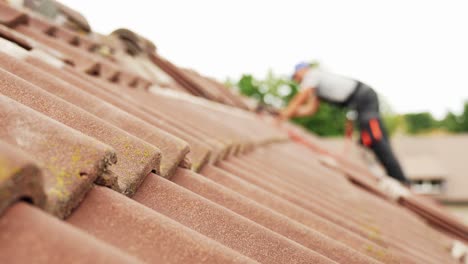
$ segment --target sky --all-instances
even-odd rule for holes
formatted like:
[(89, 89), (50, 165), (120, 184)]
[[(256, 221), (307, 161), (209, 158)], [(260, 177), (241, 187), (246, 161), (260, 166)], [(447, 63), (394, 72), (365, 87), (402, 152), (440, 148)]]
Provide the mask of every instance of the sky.
[(95, 31), (102, 33), (109, 33), (118, 28), (125, 27), (135, 31), (152, 40), (158, 48), (159, 53), (178, 65), (191, 68), (222, 81), (227, 78), (238, 79), (243, 73), (249, 73), (262, 79), (270, 69), (281, 75), (289, 76), (295, 64), (305, 60), (319, 60), (324, 68), (334, 73), (358, 79), (375, 88), (388, 102), (396, 113), (429, 111), (439, 118), (444, 116), (448, 110), (460, 112), (464, 101), (468, 99), (468, 66), (467, 1), (445, 0), (436, 1), (398, 0), (389, 1), (377, 0), (286, 0), (238, 0), (234, 1), (216, 0), (173, 0), (169, 1), (151, 0), (114, 1), (76, 0), (62, 0), (62, 2), (79, 11), (86, 17)]

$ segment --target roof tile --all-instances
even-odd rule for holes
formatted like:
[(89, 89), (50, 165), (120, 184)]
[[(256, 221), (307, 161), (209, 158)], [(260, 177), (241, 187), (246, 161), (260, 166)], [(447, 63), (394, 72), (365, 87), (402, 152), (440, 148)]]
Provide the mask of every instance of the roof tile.
[[(180, 115), (175, 116), (173, 115), (168, 116), (164, 105), (155, 105), (153, 100), (145, 100), (154, 95), (141, 93), (135, 93), (135, 91), (125, 88), (119, 86), (109, 87), (109, 84), (104, 85), (99, 79), (93, 79), (89, 76), (85, 76), (67, 67), (66, 69), (73, 74), (87, 79), (88, 80), (100, 85), (98, 86), (110, 94), (121, 97), (131, 104), (138, 107), (140, 110), (144, 111), (158, 119), (160, 124), (162, 122), (165, 126), (170, 125), (200, 140), (205, 144), (209, 144), (211, 152), (212, 160), (217, 160), (225, 156), (229, 149), (229, 145), (221, 142), (221, 140), (213, 138), (213, 137), (204, 133), (198, 124), (193, 125), (184, 122), (186, 116)], [(146, 101), (142, 104), (141, 98)], [(223, 139), (226, 135), (222, 135)]]
[(43, 207), (46, 199), (43, 186), (42, 172), (32, 157), (18, 149), (0, 140), (0, 214), (8, 207), (15, 202), (21, 199), (27, 199), (39, 207)]
[(23, 12), (11, 7), (7, 4), (2, 1), (0, 3), (0, 24), (6, 25), (7, 26), (12, 27), (16, 26), (20, 24), (24, 24), (28, 22), (28, 16)]
[[(407, 243), (403, 237), (408, 236), (408, 232), (415, 233), (413, 237), (413, 241), (417, 240), (416, 236), (426, 237), (430, 231), (425, 225), (418, 221), (416, 226), (409, 231), (401, 232), (401, 226), (412, 220), (405, 217), (396, 218), (394, 222), (400, 223), (389, 226), (384, 229), (376, 229), (375, 226), (381, 226), (388, 221), (388, 219), (394, 218), (393, 213), (386, 213), (391, 210), (394, 211), (394, 207), (389, 203), (381, 203), (379, 199), (351, 186), (350, 184), (341, 185), (344, 187), (348, 186), (349, 188), (341, 190), (339, 195), (335, 195), (333, 189), (338, 191), (340, 185), (335, 182), (334, 188), (326, 192), (326, 184), (319, 184), (324, 187), (320, 189), (311, 189), (310, 192), (315, 194), (315, 197), (324, 197), (321, 199), (315, 199), (315, 203), (322, 204), (322, 206), (329, 208), (337, 208), (330, 211), (337, 216), (343, 215), (347, 219), (359, 226), (368, 227), (380, 233), (379, 238), (396, 247), (401, 247)], [(299, 186), (307, 183), (304, 180), (292, 179), (300, 177), (301, 173), (288, 170), (293, 173), (294, 177), (283, 178), (277, 177), (284, 181), (289, 180), (290, 183), (299, 182)], [(354, 208), (362, 213), (354, 215), (343, 214), (348, 208)], [(369, 208), (375, 207), (386, 208), (380, 214), (376, 214), (371, 211), (367, 212)], [(288, 148), (290, 160), (295, 159), (292, 157), (296, 152), (292, 148)], [(277, 166), (282, 163), (275, 163), (274, 170), (281, 174), (282, 169)], [(316, 174), (306, 170), (304, 175), (310, 176)], [(347, 201), (346, 207), (340, 208), (345, 203), (341, 202), (343, 199)], [(435, 248), (432, 251), (428, 250), (427, 254), (430, 255), (437, 250)], [(356, 200), (356, 197), (362, 197), (363, 195), (367, 198)], [(279, 152), (275, 155), (272, 159), (278, 159)], [(269, 175), (275, 175), (275, 172), (270, 172)], [(329, 176), (317, 179), (327, 179)], [(298, 154), (297, 158), (304, 157)], [(260, 156), (265, 159), (265, 154)], [(422, 238), (421, 243), (426, 239)], [(299, 164), (305, 164), (303, 161)], [(375, 203), (378, 203), (377, 207)], [(355, 216), (361, 216), (356, 218)]]
[[(21, 180), (10, 173), (1, 186), (14, 192), (0, 202), (0, 206), (8, 207), (0, 218), (0, 262), (58, 262), (72, 259), (86, 263), (95, 260), (100, 262), (231, 263), (282, 262), (325, 263), (457, 263), (462, 255), (450, 256), (455, 238), (467, 243), (467, 227), (448, 215), (434, 202), (414, 195), (403, 187), (404, 195), (395, 196), (381, 188), (383, 184), (362, 164), (333, 152), (318, 138), (291, 124), (274, 127), (274, 118), (264, 111), (257, 114), (247, 111), (243, 98), (232, 93), (219, 83), (194, 71), (180, 68), (160, 56), (152, 42), (130, 30), (120, 29), (107, 37), (93, 32), (74, 31), (70, 23), (88, 24), (81, 15), (74, 15), (63, 25), (22, 9), (13, 10), (0, 1), (0, 22), (10, 27), (0, 26), (0, 119), (7, 126), (0, 128), (0, 140), (12, 146), (0, 149), (0, 156), (19, 150), (23, 153), (6, 156), (21, 168)], [(40, 195), (48, 195), (45, 209), (66, 220), (60, 221), (18, 200), (34, 201), (29, 186)], [(115, 188), (93, 187), (93, 182)], [(11, 167), (0, 164), (0, 172)], [(43, 173), (43, 187), (38, 181)], [(30, 217), (38, 220), (29, 225)]]
[(3, 95), (0, 95), (0, 118), (2, 125), (0, 129), (0, 138), (4, 141), (19, 148), (33, 157), (44, 170), (44, 184), (47, 201), (46, 210), (60, 217), (64, 217), (70, 213), (72, 209), (77, 206), (91, 186), (92, 182), (108, 170), (108, 164), (116, 162), (116, 155), (110, 147), (69, 128)]
[[(238, 177), (238, 175), (232, 174), (216, 167), (208, 166), (201, 173), (210, 179), (239, 193), (273, 210), (326, 235), (331, 238), (335, 239), (360, 252), (388, 263), (394, 263), (393, 258), (386, 254), (382, 255), (380, 252), (385, 252), (386, 249), (375, 243), (364, 238), (350, 230), (336, 224), (327, 219), (313, 213), (281, 197), (260, 188)], [(373, 251), (369, 251), (368, 248), (373, 248)]]
[(244, 256), (194, 231), (159, 213), (128, 198), (102, 187), (96, 187), (89, 194), (87, 198), (82, 204), (66, 221), (92, 234), (98, 238), (121, 249), (126, 251), (144, 261), (156, 263), (160, 262), (169, 263), (257, 263)]
[(92, 87), (85, 87), (79, 88), (57, 78), (47, 72), (38, 69), (32, 66), (27, 63), (0, 53), (1, 60), (0, 67), (50, 92), (90, 113), (151, 144), (158, 147), (161, 151), (162, 155), (159, 172), (165, 177), (172, 174), (189, 150), (188, 144), (175, 137), (116, 107), (83, 90), (91, 91)]
[(137, 264), (142, 263), (137, 259), (77, 229), (72, 226), (49, 215), (30, 205), (23, 203), (17, 203), (6, 211), (5, 215), (0, 220), (0, 261), (2, 263), (33, 263), (41, 264), (78, 263), (82, 264), (105, 263), (120, 263), (124, 264), (133, 263)]
[[(73, 105), (31, 84), (4, 70), (0, 69), (0, 92), (5, 95), (69, 126), (112, 146), (116, 151), (119, 159), (118, 163), (110, 168), (106, 176), (99, 179), (100, 183), (113, 188), (125, 194), (132, 194), (147, 174), (153, 170), (159, 169), (160, 153), (159, 149), (119, 129)], [(117, 185), (115, 185), (113, 180), (110, 180), (106, 177), (117, 177)]]
[(32, 41), (18, 33), (14, 31), (9, 28), (2, 25), (0, 25), (0, 34), (1, 38), (8, 40), (24, 48), (25, 49), (30, 50), (35, 45)]
[(283, 263), (287, 262), (296, 263), (333, 263), (331, 260), (320, 255), (315, 252), (277, 234), (268, 229), (230, 211), (169, 181), (154, 175), (149, 175), (139, 189), (133, 198), (139, 202), (209, 237), (249, 257), (262, 263)]
[[(99, 79), (94, 79), (91, 77), (78, 72), (69, 67), (65, 67), (66, 73), (82, 78), (98, 87), (102, 89), (101, 91), (96, 90), (94, 94), (99, 95), (107, 96), (106, 101), (109, 97), (114, 99), (119, 97), (120, 101), (118, 106), (122, 108), (122, 104), (125, 105), (124, 109), (150, 123), (162, 129), (173, 127), (173, 128), (182, 132), (182, 134), (187, 134), (190, 136), (185, 138), (180, 134), (183, 139), (187, 141), (195, 139), (195, 140), (204, 144), (208, 144), (211, 152), (210, 156), (215, 160), (224, 155), (225, 151), (221, 143), (203, 134), (197, 130), (197, 127), (193, 127), (166, 116), (161, 112), (160, 106), (157, 106), (150, 102), (143, 104), (126, 93), (131, 91), (127, 90), (122, 87), (111, 86), (109, 83), (106, 83)], [(207, 155), (206, 150), (201, 150), (201, 154), (197, 155), (197, 159), (194, 159), (194, 164), (200, 164), (200, 167), (204, 163)], [(195, 144), (192, 148), (197, 148), (197, 141)], [(115, 104), (115, 100), (111, 103)]]
[[(107, 86), (111, 84), (101, 82), (97, 79), (89, 80), (85, 80), (69, 73), (65, 72), (62, 68), (54, 67), (58, 63), (47, 63), (36, 56), (37, 52), (34, 52), (24, 59), (26, 62), (35, 66), (86, 92), (91, 93), (95, 96), (117, 107), (138, 118), (147, 122), (153, 126), (154, 133), (158, 132), (161, 138), (173, 141), (179, 144), (177, 148), (182, 150), (182, 152), (186, 151), (179, 139), (175, 138), (175, 136), (186, 141), (190, 144), (190, 153), (188, 154), (193, 163), (193, 169), (198, 170), (206, 163), (210, 155), (211, 147), (206, 145), (206, 142), (200, 140), (171, 124), (166, 120), (159, 119), (151, 112), (142, 110), (136, 106), (137, 102), (129, 101), (117, 96), (116, 94), (111, 93), (104, 87), (102, 89), (95, 89), (97, 87)], [(161, 175), (165, 177), (169, 176), (173, 170), (173, 166), (163, 166), (168, 169), (161, 168)], [(167, 163), (166, 160), (171, 158), (163, 153), (162, 163)], [(176, 154), (172, 160), (181, 159)], [(167, 131), (166, 134), (159, 130)], [(162, 141), (161, 144), (167, 144)]]
[(247, 218), (278, 233), (323, 255), (326, 256), (339, 263), (381, 263), (376, 260), (373, 260), (363, 254), (348, 247), (343, 244), (329, 238), (310, 228), (245, 197), (198, 174), (185, 170), (179, 170), (177, 174), (172, 178), (172, 181), (198, 194)]

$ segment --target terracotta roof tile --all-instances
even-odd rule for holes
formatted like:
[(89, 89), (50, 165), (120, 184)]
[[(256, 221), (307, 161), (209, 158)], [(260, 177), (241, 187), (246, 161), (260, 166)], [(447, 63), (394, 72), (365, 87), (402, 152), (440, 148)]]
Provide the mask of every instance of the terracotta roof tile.
[[(160, 129), (167, 132), (166, 134), (160, 132), (160, 137), (170, 141), (179, 142), (179, 149), (186, 150), (182, 143), (177, 137), (186, 141), (190, 144), (191, 150), (189, 154), (197, 169), (205, 163), (210, 154), (210, 148), (191, 135), (163, 120), (157, 118), (152, 114), (137, 107), (135, 102), (131, 102), (106, 91), (105, 89), (95, 89), (96, 86), (103, 85), (95, 80), (92, 82), (89, 80), (85, 80), (64, 71), (60, 68), (57, 68), (33, 58), (29, 57), (26, 61), (50, 73), (52, 73), (57, 77), (87, 92), (91, 93), (105, 101), (152, 125), (157, 132)], [(172, 169), (168, 170), (162, 170), (161, 174), (166, 177)], [(163, 152), (163, 164), (167, 158), (168, 159)], [(177, 160), (177, 158), (173, 158), (173, 160)]]
[(33, 40), (43, 46), (49, 47), (61, 53), (66, 61), (71, 63), (80, 70), (89, 74), (98, 76), (110, 81), (116, 81), (116, 75), (124, 75), (121, 81), (126, 81), (125, 85), (133, 85), (128, 82), (133, 82), (140, 87), (146, 87), (151, 83), (116, 66), (110, 61), (92, 54), (88, 51), (97, 44), (85, 36), (76, 34), (49, 22), (36, 17), (29, 17), (30, 22), (11, 26), (18, 32)]
[(198, 174), (183, 170), (179, 170), (177, 174), (172, 179), (172, 181), (200, 195), (245, 217), (309, 248), (339, 263), (378, 263), (378, 261), (364, 255), (310, 228), (268, 208)]
[[(358, 226), (351, 223), (345, 218), (336, 213), (331, 206), (324, 206), (324, 202), (319, 200), (312, 203), (309, 202), (311, 194), (297, 188), (292, 187), (291, 185), (274, 179), (268, 179), (267, 174), (245, 170), (245, 168), (238, 168), (237, 166), (227, 163), (221, 163), (219, 167), (248, 181), (264, 189), (289, 201), (337, 224), (347, 228), (368, 238), (367, 236), (367, 232)], [(378, 237), (372, 237), (373, 242), (385, 245)], [(305, 194), (305, 197), (301, 196)]]
[(215, 101), (229, 105), (238, 107), (242, 109), (248, 110), (248, 107), (238, 94), (236, 95), (221, 84), (214, 80), (203, 76), (192, 70), (182, 69), (177, 67), (157, 54), (152, 53), (145, 61), (145, 66), (149, 68), (148, 60), (154, 63), (153, 68), (164, 69), (173, 78), (178, 81), (181, 86), (191, 93), (195, 95), (204, 97), (210, 100)]
[(106, 102), (83, 90), (87, 90), (91, 92), (92, 87), (84, 87), (81, 89), (57, 78), (47, 72), (43, 71), (31, 66), (27, 63), (11, 57), (5, 54), (0, 54), (0, 67), (52, 93), (94, 115), (145, 141), (158, 147), (163, 155), (160, 166), (160, 174), (166, 177), (171, 174), (182, 160), (189, 150), (188, 144), (166, 133), (138, 118)]
[(1, 93), (26, 105), (88, 135), (92, 136), (110, 145), (117, 151), (119, 162), (110, 168), (106, 176), (111, 177), (117, 177), (117, 183), (115, 186), (113, 180), (108, 181), (107, 177), (101, 177), (100, 182), (105, 185), (110, 185), (117, 190), (125, 194), (129, 194), (133, 193), (144, 178), (150, 171), (159, 169), (160, 152), (157, 148), (109, 124), (79, 108), (70, 104), (63, 100), (31, 84), (4, 70), (0, 70), (0, 75)]
[[(398, 197), (399, 203), (404, 205), (424, 218), (437, 227), (445, 231), (462, 239), (462, 238), (467, 232), (467, 226), (457, 219), (442, 211), (445, 211), (439, 206), (435, 206), (435, 202), (423, 199), (415, 195), (411, 195), (407, 197)], [(349, 174), (356, 182), (369, 191), (385, 198), (386, 194), (381, 192), (378, 187), (375, 178), (371, 179), (372, 175), (369, 171), (338, 156), (334, 155), (334, 156), (343, 165), (339, 168), (344, 172)], [(300, 139), (306, 146), (314, 149), (324, 154), (323, 147), (318, 146), (317, 139), (312, 138), (310, 136), (296, 130), (295, 133), (300, 133)], [(326, 155), (333, 155), (327, 152)]]
[(12, 27), (16, 26), (20, 24), (24, 24), (28, 22), (28, 17), (25, 13), (14, 8), (8, 6), (8, 4), (7, 4), (2, 1), (1, 3), (0, 1), (0, 24)]
[[(390, 218), (392, 218), (393, 214), (385, 214), (385, 210), (380, 214), (372, 214), (369, 212), (367, 217), (363, 219), (356, 218), (352, 215), (347, 215), (346, 218), (353, 221), (357, 224), (364, 225), (372, 225), (379, 226), (386, 222)], [(384, 230), (380, 230), (386, 238), (383, 238), (389, 243), (393, 243), (397, 245), (404, 245), (405, 241), (399, 238), (406, 236), (408, 231), (401, 233), (401, 226), (404, 222), (403, 221), (399, 224), (396, 224), (397, 228), (393, 229), (393, 226), (389, 226)], [(356, 209), (364, 212), (368, 208), (376, 207), (374, 204), (372, 207), (366, 203), (372, 201), (373, 202), (380, 201), (373, 196), (368, 196), (368, 198), (364, 200), (359, 200), (359, 202), (353, 202), (352, 195), (346, 199), (347, 203), (346, 205), (348, 209), (358, 206), (361, 207)], [(330, 206), (336, 207), (344, 203), (337, 203), (332, 200), (340, 200), (343, 198), (339, 196), (335, 197), (328, 192), (321, 194), (317, 193), (317, 189), (315, 189), (316, 197), (326, 197), (325, 201), (317, 201), (330, 209)], [(424, 237), (430, 231), (424, 228), (419, 228), (415, 227), (412, 231), (422, 231), (419, 235)], [(385, 203), (381, 203), (377, 206), (383, 208), (389, 207), (388, 210), (393, 210), (393, 208), (388, 206), (389, 204)], [(348, 190), (343, 190), (342, 193), (350, 194), (354, 192), (351, 188)], [(337, 207), (338, 211), (333, 210), (333, 213), (340, 215), (342, 211)], [(406, 223), (409, 219), (400, 217), (394, 221), (404, 219)], [(358, 192), (359, 196), (366, 195), (366, 193)], [(277, 172), (281, 172), (281, 168), (276, 168)], [(379, 215), (386, 215), (379, 220)], [(297, 172), (292, 175), (301, 175)], [(321, 184), (325, 189), (327, 185)], [(417, 225), (420, 227), (426, 227), (423, 225)], [(263, 154), (262, 157), (266, 157)], [(271, 176), (274, 173), (270, 173)], [(367, 202), (363, 203), (363, 201)]]
[(77, 24), (78, 24), (80, 30), (85, 30), (83, 31), (90, 32), (91, 28), (88, 22), (84, 16), (78, 12), (60, 3), (61, 2), (54, 1), (56, 4), (59, 10), (65, 15), (73, 22)]
[(92, 46), (96, 44), (96, 42), (92, 41), (84, 35), (77, 33), (66, 28), (55, 25), (38, 16), (33, 16), (33, 14), (29, 13), (30, 17), (29, 18), (28, 25), (35, 29), (44, 33), (52, 37), (58, 38), (58, 39), (74, 46), (80, 47), (85, 50), (89, 50)]
[[(202, 122), (218, 127), (224, 131), (229, 131), (229, 134), (234, 135), (229, 129), (218, 123), (211, 123), (213, 118), (208, 118), (203, 111), (196, 112), (184, 110), (181, 112), (177, 106), (178, 102), (174, 103), (166, 101), (167, 96), (161, 95), (148, 94), (144, 92), (140, 92), (120, 87), (121, 88), (115, 87), (113, 93), (118, 94), (124, 93), (131, 97), (127, 99), (134, 102), (141, 102), (137, 105), (144, 110), (148, 110), (155, 116), (164, 120), (188, 133), (190, 133), (198, 138), (211, 145), (217, 150), (217, 156), (222, 156), (228, 151), (237, 146), (233, 141), (233, 139), (229, 139), (227, 135), (214, 129), (198, 125)], [(158, 102), (157, 108), (151, 106)], [(191, 120), (188, 117), (196, 119), (197, 121)], [(235, 137), (240, 138), (236, 133)]]
[(189, 191), (155, 175), (149, 175), (134, 197), (135, 200), (205, 235), (245, 255), (262, 263), (284, 263), (289, 261), (293, 263), (332, 263), (332, 261), (320, 255), (269, 230), (264, 227), (246, 219)]
[[(371, 241), (365, 239), (359, 235), (320, 216), (295, 204), (288, 201), (282, 197), (269, 192), (240, 178), (235, 175), (215, 167), (207, 166), (202, 172), (203, 175), (216, 182), (221, 185), (225, 186), (271, 209), (296, 221), (331, 238), (341, 242), (358, 251), (374, 258), (381, 259), (382, 255), (373, 253), (385, 251), (385, 249)], [(371, 246), (376, 251), (368, 251)]]
[(235, 95), (227, 88), (213, 80), (203, 76), (196, 72), (192, 70), (182, 69), (182, 72), (190, 78), (192, 82), (199, 83), (202, 89), (207, 93), (211, 95), (211, 100), (215, 100), (224, 104), (235, 106), (243, 109), (247, 109), (247, 106)]
[(16, 44), (24, 48), (24, 49), (31, 50), (34, 45), (33, 41), (21, 35), (7, 27), (0, 25), (0, 37), (15, 43)]
[[(106, 83), (99, 79), (95, 79), (82, 73), (77, 72), (69, 67), (65, 67), (66, 73), (82, 78), (100, 88), (104, 90), (100, 93), (99, 91), (95, 91), (96, 95), (103, 93), (114, 98), (119, 98), (125, 101), (126, 106), (130, 105), (132, 107), (132, 111), (137, 111), (139, 112), (138, 116), (148, 122), (151, 122), (152, 124), (162, 128), (167, 128), (172, 127), (189, 135), (190, 137), (210, 146), (211, 158), (217, 160), (217, 158), (224, 155), (225, 149), (221, 143), (198, 131), (197, 128), (178, 121), (163, 114), (159, 106), (155, 106), (150, 102), (143, 104), (128, 94), (132, 90), (127, 90), (122, 87), (111, 86), (109, 83)], [(200, 160), (199, 164), (203, 164), (204, 156), (203, 152), (197, 160)], [(140, 115), (142, 111), (147, 114)], [(188, 137), (182, 139), (189, 141)], [(125, 108), (125, 110), (130, 111), (129, 109)], [(134, 114), (136, 113), (132, 112), (130, 113)]]
[(67, 263), (123, 263), (142, 263), (136, 258), (126, 254), (116, 248), (98, 240), (94, 237), (83, 232), (31, 206), (24, 203), (17, 203), (9, 209), (0, 220), (0, 246), (1, 250), (0, 259), (0, 263), (30, 263), (32, 262), (40, 264)]
[(79, 49), (73, 46), (60, 42), (54, 37), (51, 36), (46, 33), (35, 30), (28, 25), (20, 25), (14, 28), (16, 31), (34, 40), (42, 45), (47, 46), (59, 52), (65, 56), (67, 61), (71, 63), (83, 71), (90, 72), (99, 66), (98, 59), (91, 56), (83, 52)]
[[(242, 98), (232, 93), (219, 83), (194, 71), (180, 68), (157, 54), (155, 44), (130, 30), (118, 30), (108, 37), (92, 32), (77, 32), (25, 10), (15, 10), (0, 2), (0, 23), (7, 26), (0, 26), (0, 118), (0, 210), (5, 209), (0, 218), (0, 262), (15, 263), (31, 262), (48, 263), (74, 262), (87, 263), (135, 263), (141, 262), (186, 263), (421, 263), (458, 263), (468, 253), (456, 250), (454, 239), (467, 243), (467, 227), (447, 213), (433, 201), (416, 196), (402, 187), (393, 193), (361, 163), (332, 151), (321, 139), (291, 124), (273, 126), (274, 118), (265, 113), (255, 114), (247, 110)], [(42, 212), (41, 208), (66, 220), (62, 221)], [(19, 201), (33, 202), (36, 208)]]
[[(162, 106), (164, 106), (163, 110), (167, 109), (167, 114), (175, 117), (175, 113), (186, 116), (191, 118), (184, 119), (185, 123), (195, 126), (200, 122), (206, 122), (207, 126), (200, 127), (203, 133), (212, 135), (220, 139), (223, 139), (229, 143), (242, 147), (254, 142), (260, 144), (276, 140), (285, 140), (286, 136), (279, 132), (266, 127), (261, 123), (255, 121), (259, 121), (250, 115), (247, 115), (239, 109), (240, 112), (232, 111), (226, 111), (223, 106), (182, 95), (161, 90), (157, 91), (153, 90), (154, 96), (150, 96), (151, 100), (158, 102)], [(140, 100), (150, 100), (144, 97), (143, 92), (136, 92), (134, 96)], [(185, 103), (185, 107), (181, 108), (176, 107), (181, 103)], [(254, 129), (260, 133), (248, 133)], [(222, 117), (225, 122), (219, 122)]]
[(162, 69), (178, 82), (179, 84), (192, 94), (198, 96), (204, 97), (208, 99), (216, 99), (208, 93), (196, 83), (190, 80), (183, 72), (170, 62), (156, 54), (150, 54), (150, 60), (155, 64)]
[(167, 116), (176, 120), (180, 120), (180, 117), (185, 116), (185, 123), (193, 127), (199, 126), (197, 130), (204, 134), (214, 138), (221, 142), (227, 146), (232, 148), (239, 145), (243, 141), (248, 141), (248, 139), (235, 133), (226, 126), (220, 123), (220, 116), (215, 116), (201, 108), (191, 107), (190, 104), (187, 104), (188, 107), (178, 107), (181, 102), (178, 102), (172, 98), (162, 95), (156, 95), (154, 94), (148, 95), (141, 93), (133, 93), (136, 99), (149, 103), (150, 101), (158, 103), (162, 112)]
[[(95, 80), (92, 82), (88, 80), (84, 80), (64, 71), (58, 67), (54, 67), (54, 63), (49, 64), (34, 57), (36, 53), (32, 52), (31, 56), (26, 57), (25, 61), (63, 80), (77, 88), (79, 88), (86, 92), (91, 93), (95, 96), (107, 102), (152, 125), (153, 134), (160, 129), (165, 131), (170, 134), (165, 134), (159, 130), (161, 141), (173, 141), (178, 144), (177, 151), (173, 151), (172, 156), (172, 160), (178, 160), (182, 158), (176, 153), (183, 153), (187, 151), (183, 142), (173, 136), (175, 136), (187, 141), (190, 145), (191, 151), (189, 155), (193, 162), (194, 169), (198, 170), (202, 165), (206, 163), (209, 157), (211, 149), (207, 144), (164, 120), (158, 119), (152, 114), (135, 106), (137, 103), (124, 100), (116, 95), (106, 92), (105, 90), (95, 89), (96, 85), (103, 85)], [(170, 175), (173, 170), (174, 166), (163, 166), (160, 174), (166, 177)], [(163, 155), (162, 163), (167, 163), (166, 160), (171, 161), (170, 157), (171, 153), (165, 153), (162, 147)], [(176, 162), (168, 162), (177, 165)], [(164, 142), (160, 144), (168, 144)], [(155, 138), (157, 141), (159, 138)]]
[(67, 216), (72, 209), (77, 206), (91, 186), (92, 182), (108, 170), (108, 164), (116, 162), (116, 156), (111, 148), (103, 144), (53, 120), (3, 95), (0, 95), (0, 118), (2, 125), (0, 129), (0, 139), (19, 148), (33, 157), (44, 169), (44, 184), (47, 201), (46, 210), (60, 217)]
[(448, 231), (454, 236), (464, 240), (468, 240), (468, 227), (458, 219), (451, 215), (448, 215), (444, 209), (430, 201), (424, 201), (427, 199), (424, 197), (410, 196), (401, 199), (400, 203), (410, 208), (417, 213), (425, 218), (429, 222), (434, 224), (443, 230)]
[(128, 198), (101, 187), (97, 187), (89, 193), (87, 198), (77, 210), (68, 218), (68, 222), (92, 234), (98, 238), (121, 249), (126, 251), (144, 261), (149, 262), (180, 263), (255, 263), (246, 257), (214, 241), (209, 239), (189, 228)]
[(21, 199), (26, 199), (40, 207), (44, 206), (46, 198), (43, 186), (42, 172), (32, 157), (19, 149), (12, 146), (0, 140), (0, 213), (13, 203)]

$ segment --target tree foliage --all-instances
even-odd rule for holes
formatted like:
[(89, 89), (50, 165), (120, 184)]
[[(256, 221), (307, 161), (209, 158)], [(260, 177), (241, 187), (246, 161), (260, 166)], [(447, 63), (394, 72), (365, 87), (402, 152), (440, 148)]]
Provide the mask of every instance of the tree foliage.
[(405, 124), (404, 117), (401, 115), (396, 114), (392, 113), (383, 113), (383, 121), (390, 136), (392, 136), (406, 127)]
[(459, 128), (461, 132), (468, 132), (468, 102), (465, 102), (464, 107), (464, 109), (462, 113), (459, 118)]
[(443, 127), (445, 127), (447, 131), (457, 133), (462, 131), (460, 123), (461, 123), (458, 116), (452, 112), (448, 112), (444, 119), (441, 122), (440, 120), (440, 125)]
[(345, 127), (344, 126), (346, 118), (346, 113), (344, 109), (335, 106), (327, 103), (322, 102), (318, 111), (313, 117), (302, 117), (293, 119), (293, 123), (294, 122), (301, 125), (309, 130), (321, 136), (340, 136), (344, 135), (345, 131)]
[(406, 131), (411, 134), (417, 134), (430, 132), (436, 130), (440, 130), (452, 133), (468, 133), (468, 102), (464, 102), (464, 107), (462, 113), (458, 115), (452, 112), (448, 112), (445, 117), (441, 120), (436, 120), (429, 112), (415, 113), (405, 114), (404, 116), (406, 127)]
[(407, 132), (411, 134), (416, 134), (424, 132), (427, 132), (437, 127), (437, 123), (433, 117), (429, 112), (423, 112), (419, 113), (413, 113), (405, 114), (404, 117), (407, 127)]
[[(243, 75), (237, 84), (237, 87), (241, 93), (247, 96), (255, 98), (262, 103), (268, 105), (278, 108), (285, 107), (298, 91), (298, 85), (287, 78), (281, 78), (270, 71), (264, 80), (257, 80), (251, 75)], [(321, 103), (319, 110), (314, 116), (297, 118), (293, 119), (294, 122), (321, 136), (338, 136), (344, 134), (345, 111), (342, 109), (326, 103)]]
[(297, 92), (298, 88), (297, 84), (289, 80), (284, 78), (280, 78), (276, 76), (270, 71), (264, 80), (259, 80), (255, 79), (252, 75), (243, 75), (237, 84), (239, 91), (243, 94), (247, 96), (255, 98), (264, 104), (273, 106), (278, 108), (282, 107), (288, 103), (291, 99)]
[(444, 119), (439, 122), (439, 127), (445, 128), (447, 131), (457, 133), (467, 133), (468, 131), (468, 102), (465, 102), (463, 110), (461, 114), (457, 115), (452, 112), (448, 112)]

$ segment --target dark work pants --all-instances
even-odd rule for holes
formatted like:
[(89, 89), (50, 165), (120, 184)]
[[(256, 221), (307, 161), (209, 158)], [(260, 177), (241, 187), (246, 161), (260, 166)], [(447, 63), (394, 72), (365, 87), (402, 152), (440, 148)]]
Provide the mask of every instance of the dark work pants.
[(398, 161), (392, 150), (386, 129), (382, 121), (379, 111), (379, 104), (377, 95), (374, 90), (362, 83), (353, 98), (353, 103), (358, 113), (358, 120), (357, 120), (360, 131), (360, 143), (366, 147), (371, 149), (385, 169), (388, 175), (405, 184), (408, 182)]

